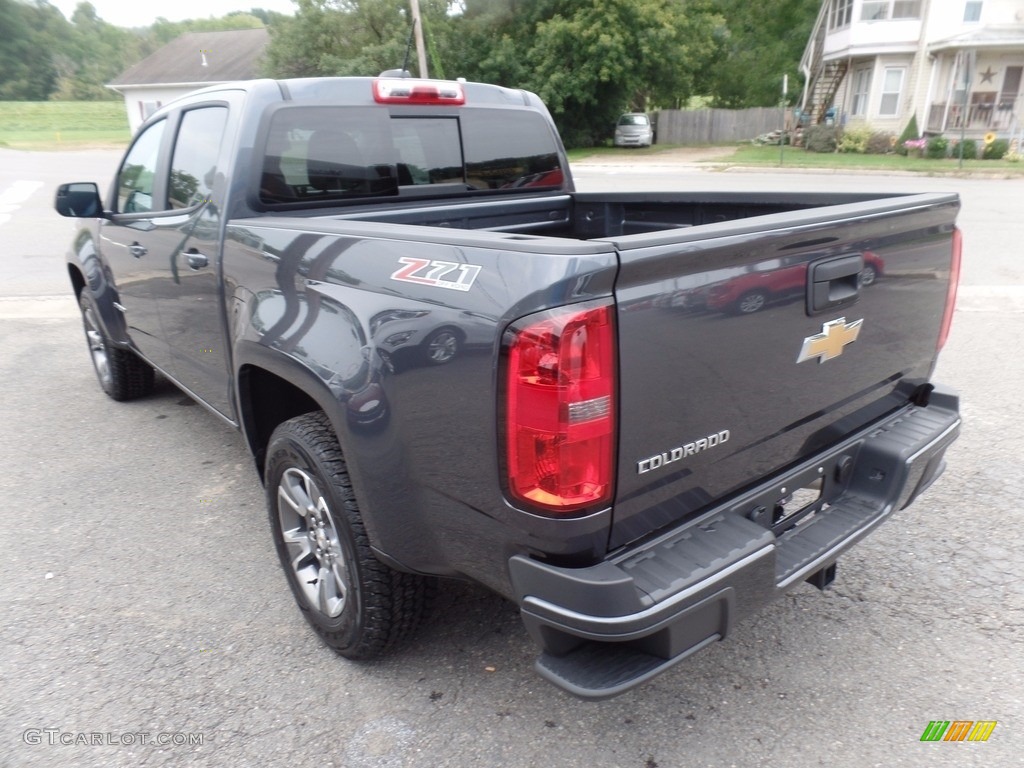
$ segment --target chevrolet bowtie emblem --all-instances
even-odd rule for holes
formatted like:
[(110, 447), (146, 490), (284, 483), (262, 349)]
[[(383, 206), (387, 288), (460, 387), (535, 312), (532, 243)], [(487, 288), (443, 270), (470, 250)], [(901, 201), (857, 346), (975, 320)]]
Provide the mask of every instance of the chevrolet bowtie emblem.
[(818, 358), (819, 364), (837, 357), (843, 353), (845, 346), (857, 340), (863, 323), (863, 319), (847, 324), (845, 317), (823, 324), (821, 333), (805, 338), (801, 351), (797, 360), (798, 364), (814, 358)]

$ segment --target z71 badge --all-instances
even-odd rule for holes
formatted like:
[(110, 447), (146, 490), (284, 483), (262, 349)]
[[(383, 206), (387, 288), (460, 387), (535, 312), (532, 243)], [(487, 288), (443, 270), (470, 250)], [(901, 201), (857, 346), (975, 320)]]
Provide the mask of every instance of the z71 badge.
[(479, 265), (405, 257), (398, 259), (403, 266), (391, 275), (391, 279), (406, 282), (460, 291), (469, 291), (481, 269)]

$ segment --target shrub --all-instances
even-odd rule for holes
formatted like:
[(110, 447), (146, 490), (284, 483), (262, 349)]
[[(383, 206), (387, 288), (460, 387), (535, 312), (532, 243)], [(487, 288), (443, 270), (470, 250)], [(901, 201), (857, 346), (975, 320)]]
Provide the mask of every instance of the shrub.
[(1009, 151), (1009, 142), (1005, 139), (997, 139), (985, 145), (982, 154), (982, 159), (987, 159), (998, 160), (1003, 158)]
[(928, 139), (925, 151), (926, 158), (935, 159), (943, 159), (947, 157), (947, 151), (949, 143), (945, 137), (941, 136), (936, 136)]
[(1019, 163), (1024, 158), (1021, 154), (1017, 152), (1011, 151), (1004, 155), (1003, 158), (1006, 161), (1012, 163)]
[(920, 134), (915, 114), (911, 118), (906, 127), (900, 135), (896, 144), (896, 151), (902, 155), (907, 155), (907, 149), (905, 145), (906, 141), (918, 138)]
[(865, 154), (871, 135), (871, 129), (866, 126), (857, 126), (855, 127), (848, 127), (843, 130), (837, 146), (838, 152)]
[(892, 151), (896, 142), (896, 138), (895, 134), (884, 132), (873, 132), (868, 139), (865, 150), (867, 154), (886, 154)]
[(804, 144), (807, 151), (822, 153), (832, 152), (836, 151), (837, 145), (837, 131), (834, 126), (820, 125), (814, 125), (808, 127), (804, 133)]
[(978, 149), (977, 142), (973, 139), (966, 139), (950, 148), (952, 157), (956, 158), (960, 158), (960, 147), (962, 143), (962, 158), (974, 160), (978, 158)]

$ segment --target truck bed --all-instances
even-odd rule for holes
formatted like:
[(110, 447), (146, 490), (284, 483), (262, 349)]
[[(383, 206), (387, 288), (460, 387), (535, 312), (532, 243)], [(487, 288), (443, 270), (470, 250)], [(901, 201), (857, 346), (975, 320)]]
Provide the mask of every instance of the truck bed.
[[(425, 311), (454, 318), (468, 309), (492, 327), (491, 353), (497, 356), (500, 329), (520, 315), (563, 303), (589, 271), (589, 289), (576, 297), (615, 296), (619, 351), (619, 459), (611, 536), (593, 551), (617, 548), (700, 513), (710, 503), (740, 492), (750, 484), (832, 444), (907, 404), (931, 373), (948, 287), (955, 195), (634, 193), (613, 195), (569, 193), (510, 200), (371, 206), (298, 216), (271, 216), (231, 222), (240, 239), (276, 243), (271, 252), (286, 252), (300, 235), (345, 239), (344, 273), (357, 288), (341, 284), (319, 287), (371, 326), (370, 317), (397, 311)], [(481, 265), (480, 290), (463, 293), (425, 289), (395, 295), (390, 282), (399, 253), (406, 258)], [(871, 285), (854, 286), (850, 298), (810, 311), (813, 268), (839, 260), (868, 266), (875, 273)], [(826, 364), (796, 361), (802, 344), (837, 318), (862, 322), (863, 334), (851, 351)], [(751, 281), (768, 294), (756, 313), (741, 312), (735, 300), (717, 305), (715, 296)], [(444, 425), (441, 433), (492, 453), (496, 434), (469, 435), (458, 425)], [(730, 438), (720, 446), (672, 462), (673, 451), (726, 431)], [(462, 392), (482, 423), (493, 423), (499, 415), (473, 391)], [(473, 470), (456, 462), (440, 471), (454, 481)], [(491, 365), (480, 358), (480, 392), (490, 388)], [(422, 417), (412, 412), (398, 420), (403, 431)], [(472, 497), (466, 503), (486, 508), (494, 503)], [(559, 285), (558, 274), (571, 273), (571, 284)], [(516, 269), (516, 278), (487, 279)]]
[(289, 212), (287, 218), (331, 219), (446, 228), (450, 230), (486, 231), (583, 240), (672, 231), (679, 228), (721, 223), (741, 219), (863, 203), (874, 213), (886, 210), (883, 200), (890, 202), (895, 210), (906, 208), (906, 197), (929, 198), (933, 195), (841, 193), (709, 193), (694, 192), (660, 193), (585, 193), (573, 192), (515, 199), (425, 202), (410, 200), (331, 211), (313, 210)]

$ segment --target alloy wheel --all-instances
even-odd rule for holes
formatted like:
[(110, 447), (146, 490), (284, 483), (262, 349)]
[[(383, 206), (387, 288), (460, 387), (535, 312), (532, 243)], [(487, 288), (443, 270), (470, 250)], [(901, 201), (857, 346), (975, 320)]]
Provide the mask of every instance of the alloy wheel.
[(283, 473), (278, 488), (278, 517), (282, 539), (286, 547), (294, 577), (309, 606), (330, 618), (337, 618), (345, 608), (351, 587), (348, 567), (336, 524), (327, 500), (313, 477), (303, 470), (293, 467)]
[(112, 382), (112, 375), (110, 367), (110, 361), (106, 345), (92, 306), (88, 306), (83, 309), (83, 318), (86, 336), (91, 358), (98, 377), (104, 389), (109, 389)]

